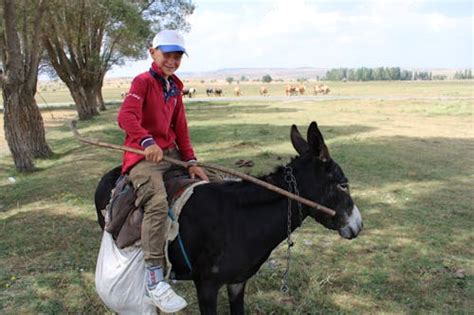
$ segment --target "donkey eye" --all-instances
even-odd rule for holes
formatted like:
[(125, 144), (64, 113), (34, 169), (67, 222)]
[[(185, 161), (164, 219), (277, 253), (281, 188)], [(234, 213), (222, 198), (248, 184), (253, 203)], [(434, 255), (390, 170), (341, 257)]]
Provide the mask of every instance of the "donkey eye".
[(347, 193), (349, 193), (349, 184), (347, 183), (339, 183), (341, 184), (337, 184), (337, 188)]

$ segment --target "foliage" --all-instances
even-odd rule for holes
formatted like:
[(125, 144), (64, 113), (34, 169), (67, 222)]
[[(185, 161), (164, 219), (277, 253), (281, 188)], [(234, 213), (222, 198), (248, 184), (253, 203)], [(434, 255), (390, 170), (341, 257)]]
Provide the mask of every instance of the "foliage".
[[(437, 75), (433, 76), (431, 72), (425, 71), (411, 71), (402, 69), (399, 67), (386, 67), (370, 68), (362, 67), (357, 69), (345, 68), (330, 69), (326, 73), (325, 80), (334, 81), (377, 81), (398, 80), (402, 81), (411, 80), (444, 80), (448, 77), (444, 75)], [(471, 70), (465, 69), (467, 70), (455, 72), (454, 79), (472, 79)]]
[(325, 79), (331, 81), (342, 81), (346, 80), (351, 81), (370, 81), (374, 80), (378, 81), (391, 80), (411, 80), (413, 75), (411, 71), (406, 70), (402, 70), (398, 67), (384, 67), (372, 68), (362, 67), (357, 69), (347, 68), (343, 68), (331, 69), (326, 72)]
[(421, 71), (419, 72), (415, 72), (414, 75), (414, 80), (431, 80), (432, 78), (432, 73), (430, 72), (425, 71)]
[(143, 18), (150, 23), (152, 32), (155, 33), (164, 28), (171, 29), (181, 29), (186, 31), (190, 31), (190, 25), (186, 18), (194, 12), (195, 7), (191, 0), (126, 0), (129, 2), (138, 4), (142, 13)]
[(110, 0), (52, 0), (48, 9), (48, 31), (42, 39), (48, 53), (50, 65), (54, 68), (59, 77), (67, 85), (78, 108), (80, 119), (88, 119), (97, 114), (96, 108), (96, 99), (101, 96), (100, 92), (105, 74), (112, 66), (122, 64), (128, 59), (145, 58), (153, 33), (162, 27), (177, 28), (188, 28), (185, 18), (193, 12), (194, 7), (189, 1), (183, 0), (152, 1)]
[(227, 83), (230, 84), (234, 81), (234, 78), (232, 77), (227, 77), (226, 80)]
[(447, 79), (447, 75), (433, 75), (432, 78), (434, 80), (445, 80)]
[(269, 83), (272, 82), (272, 77), (268, 74), (267, 74), (263, 76), (262, 77), (261, 81), (265, 83)]
[(191, 1), (183, 0), (168, 0), (164, 1), (152, 0), (145, 1), (121, 0), (101, 0), (97, 1), (87, 0), (76, 1), (72, 0), (54, 0), (56, 1), (49, 9), (50, 19), (57, 20), (56, 27), (61, 27), (61, 32), (48, 35), (53, 36), (58, 36), (60, 41), (65, 44), (70, 53), (77, 54), (80, 49), (81, 45), (87, 45), (93, 54), (93, 63), (103, 63), (103, 67), (108, 70), (114, 65), (122, 64), (129, 58), (135, 59), (146, 57), (146, 49), (149, 45), (154, 34), (163, 28), (180, 29), (189, 30), (190, 26), (186, 19), (194, 10), (194, 6)]
[(472, 73), (471, 69), (466, 69), (463, 71), (457, 71), (454, 76), (454, 79), (462, 80), (469, 79), (473, 79)]

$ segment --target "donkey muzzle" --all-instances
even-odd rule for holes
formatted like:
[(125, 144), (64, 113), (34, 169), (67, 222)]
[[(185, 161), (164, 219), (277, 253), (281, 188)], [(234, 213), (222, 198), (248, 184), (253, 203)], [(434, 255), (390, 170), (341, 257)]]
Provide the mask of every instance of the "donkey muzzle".
[(354, 205), (351, 216), (350, 215), (347, 219), (347, 224), (343, 227), (338, 230), (339, 234), (344, 238), (348, 239), (352, 239), (356, 237), (360, 232), (362, 230), (363, 224), (361, 215), (359, 209)]

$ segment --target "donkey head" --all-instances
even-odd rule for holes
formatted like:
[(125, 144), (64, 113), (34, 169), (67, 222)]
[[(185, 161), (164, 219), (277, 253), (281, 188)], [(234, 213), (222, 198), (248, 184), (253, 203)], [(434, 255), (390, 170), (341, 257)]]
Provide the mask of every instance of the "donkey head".
[(291, 140), (294, 147), (300, 156), (302, 165), (295, 169), (298, 173), (298, 183), (303, 196), (315, 201), (336, 211), (336, 215), (332, 217), (315, 209), (308, 209), (309, 215), (329, 229), (337, 230), (341, 236), (347, 239), (355, 238), (361, 230), (363, 225), (361, 215), (358, 208), (354, 203), (350, 195), (349, 184), (340, 166), (330, 157), (329, 152), (322, 135), (316, 123), (312, 122), (308, 128), (307, 137), (307, 142), (302, 136), (294, 124), (291, 129)]

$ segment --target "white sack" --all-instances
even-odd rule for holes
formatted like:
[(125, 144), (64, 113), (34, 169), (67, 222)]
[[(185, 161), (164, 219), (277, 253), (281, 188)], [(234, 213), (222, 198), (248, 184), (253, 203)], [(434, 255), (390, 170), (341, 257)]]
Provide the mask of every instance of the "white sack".
[(116, 246), (111, 234), (104, 231), (96, 267), (95, 280), (97, 293), (105, 304), (111, 309), (119, 314), (157, 314), (155, 306), (149, 303), (146, 293), (145, 264), (141, 247), (130, 246), (121, 250)]

